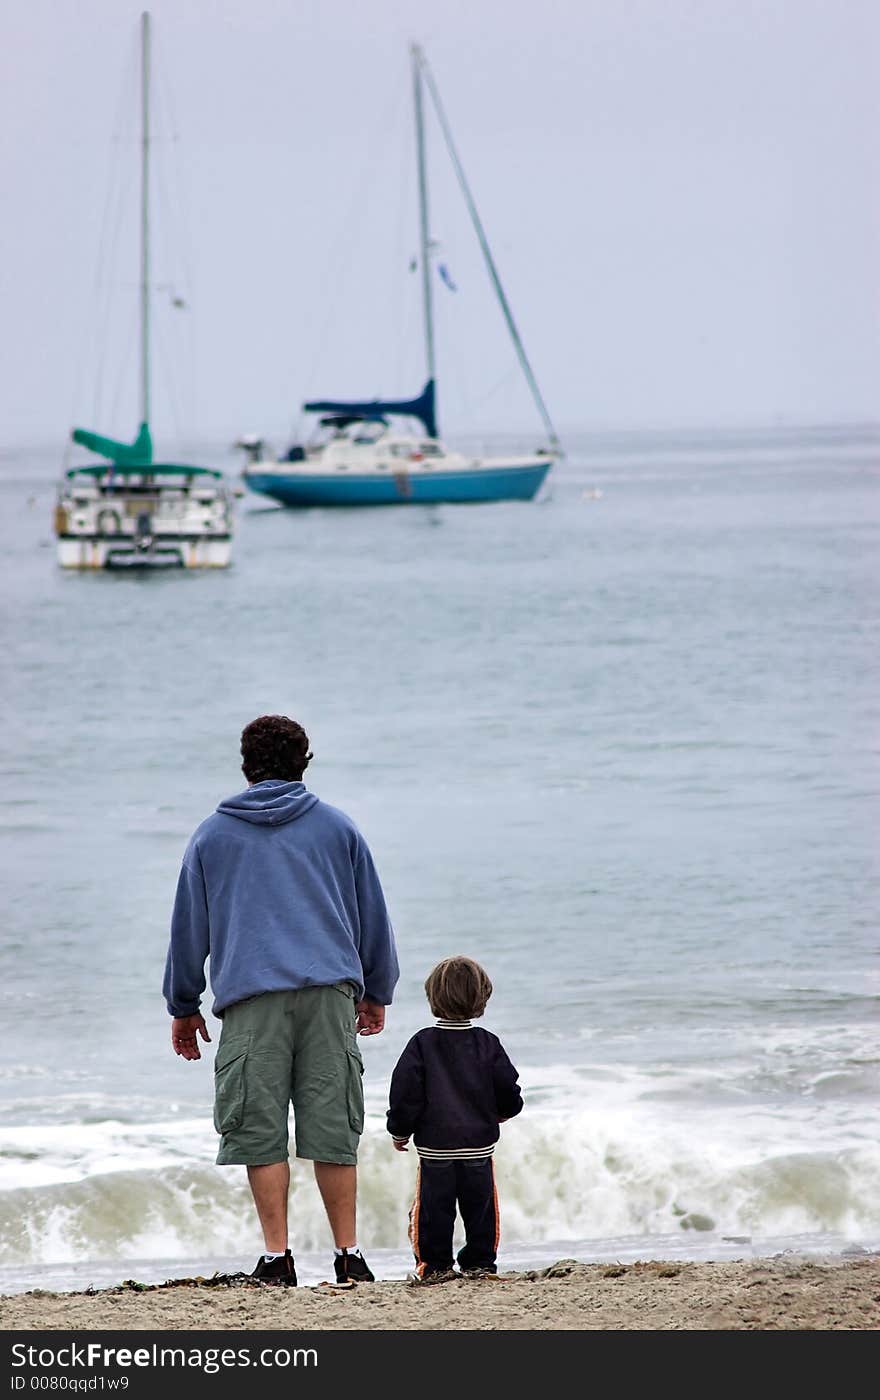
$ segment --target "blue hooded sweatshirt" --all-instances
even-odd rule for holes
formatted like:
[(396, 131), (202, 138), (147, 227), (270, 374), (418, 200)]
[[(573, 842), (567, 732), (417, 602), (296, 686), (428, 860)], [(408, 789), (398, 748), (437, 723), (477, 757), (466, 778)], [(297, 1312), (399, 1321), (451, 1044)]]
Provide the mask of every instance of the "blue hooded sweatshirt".
[(344, 813), (322, 802), (301, 783), (271, 779), (254, 785), (224, 802), (197, 828), (185, 851), (174, 904), (163, 988), (169, 1013), (181, 1017), (197, 1013), (206, 984), (205, 963), (209, 956), (215, 1016), (230, 1005), (261, 993), (352, 981), (362, 996), (383, 1005), (390, 1004), (399, 973), (393, 932), (371, 853), (356, 826)]

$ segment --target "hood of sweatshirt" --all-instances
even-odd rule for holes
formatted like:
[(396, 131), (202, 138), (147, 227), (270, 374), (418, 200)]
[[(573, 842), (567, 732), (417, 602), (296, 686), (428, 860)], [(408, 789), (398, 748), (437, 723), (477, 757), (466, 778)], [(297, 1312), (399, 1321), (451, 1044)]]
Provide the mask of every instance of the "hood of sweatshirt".
[(319, 800), (316, 795), (308, 791), (301, 781), (288, 781), (271, 779), (250, 786), (244, 791), (221, 802), (216, 811), (253, 824), (279, 826), (295, 820), (311, 809)]

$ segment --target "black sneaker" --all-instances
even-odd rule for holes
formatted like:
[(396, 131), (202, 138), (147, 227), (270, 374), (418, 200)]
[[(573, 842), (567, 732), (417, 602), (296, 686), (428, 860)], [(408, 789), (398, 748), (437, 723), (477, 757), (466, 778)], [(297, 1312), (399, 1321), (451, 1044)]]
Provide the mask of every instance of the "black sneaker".
[(497, 1274), (497, 1266), (494, 1264), (470, 1265), (466, 1266), (459, 1264), (459, 1267), (462, 1274), (475, 1275)]
[(407, 1275), (406, 1283), (416, 1286), (427, 1286), (440, 1284), (455, 1280), (460, 1277), (452, 1268), (442, 1269), (426, 1269), (421, 1275), (416, 1271)]
[(297, 1287), (297, 1279), (294, 1266), (294, 1262), (290, 1249), (286, 1249), (284, 1255), (268, 1260), (262, 1254), (254, 1270), (249, 1277), (261, 1283)]
[(351, 1253), (344, 1248), (341, 1253), (334, 1256), (334, 1265), (336, 1282), (340, 1284), (351, 1282), (375, 1282), (374, 1276), (360, 1252)]

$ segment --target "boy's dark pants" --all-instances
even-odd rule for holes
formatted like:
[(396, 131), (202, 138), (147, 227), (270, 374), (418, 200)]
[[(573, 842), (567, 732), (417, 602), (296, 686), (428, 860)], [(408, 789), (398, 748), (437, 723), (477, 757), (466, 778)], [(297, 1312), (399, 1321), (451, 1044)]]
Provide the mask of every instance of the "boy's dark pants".
[(462, 1270), (479, 1269), (496, 1272), (496, 1256), (499, 1239), (499, 1212), (492, 1157), (475, 1159), (440, 1161), (420, 1160), (409, 1231), (419, 1277), (453, 1269), (452, 1245), (456, 1206), (460, 1212), (465, 1231), (466, 1243), (456, 1256)]

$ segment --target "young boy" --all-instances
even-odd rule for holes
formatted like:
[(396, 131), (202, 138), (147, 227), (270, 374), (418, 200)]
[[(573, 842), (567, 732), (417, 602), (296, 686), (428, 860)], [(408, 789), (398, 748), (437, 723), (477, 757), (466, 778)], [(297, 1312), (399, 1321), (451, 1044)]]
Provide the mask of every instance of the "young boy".
[(434, 1026), (418, 1031), (407, 1044), (392, 1074), (387, 1126), (397, 1150), (405, 1151), (412, 1136), (419, 1158), (415, 1198), (410, 1215), (409, 1235), (415, 1256), (417, 1277), (423, 1281), (453, 1270), (452, 1242), (457, 1205), (460, 1211), (467, 1241), (456, 1257), (462, 1273), (495, 1273), (499, 1233), (499, 1217), (492, 1156), (501, 1123), (521, 1112), (522, 1102), (517, 1073), (496, 1035), (471, 1025), (471, 1018), (482, 1016), (493, 986), (482, 966), (467, 957), (455, 956), (440, 962), (427, 977), (425, 991), (432, 1013), (438, 1018)]

